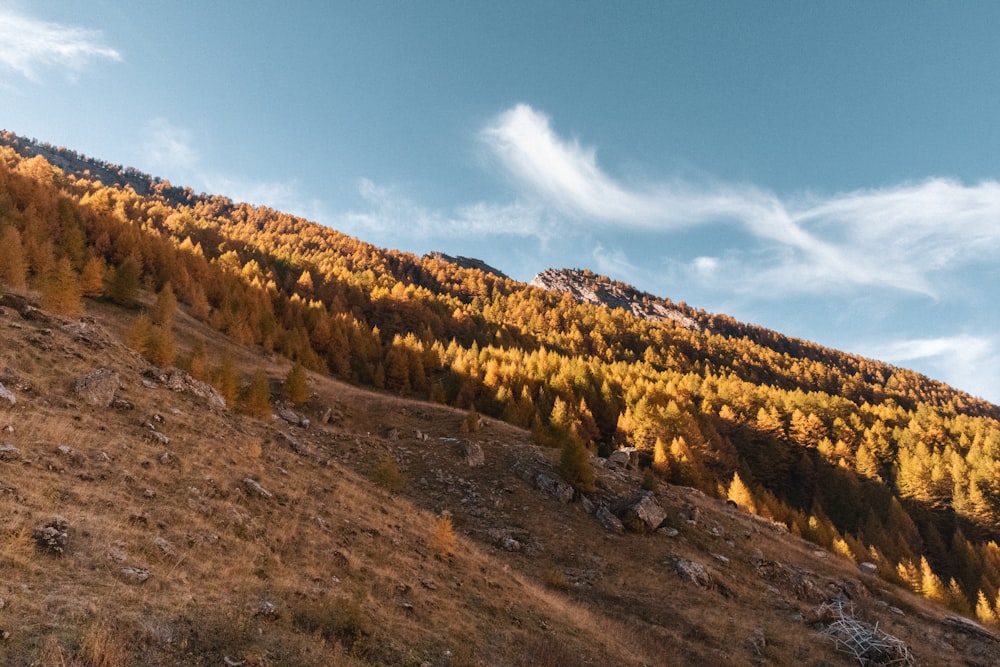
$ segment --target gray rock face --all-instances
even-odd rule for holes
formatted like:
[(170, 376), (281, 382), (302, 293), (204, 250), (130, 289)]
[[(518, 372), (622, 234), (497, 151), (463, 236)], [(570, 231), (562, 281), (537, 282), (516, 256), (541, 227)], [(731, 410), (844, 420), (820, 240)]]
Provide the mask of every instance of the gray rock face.
[(121, 386), (120, 376), (117, 372), (102, 367), (78, 379), (73, 383), (73, 393), (87, 404), (92, 406), (105, 408), (111, 406), (115, 398), (115, 394)]
[(595, 516), (604, 528), (613, 534), (620, 535), (624, 534), (625, 528), (621, 520), (616, 516), (606, 507), (602, 505), (595, 511)]
[(645, 492), (637, 497), (626, 502), (621, 505), (618, 514), (625, 526), (635, 532), (654, 532), (666, 518), (666, 512), (651, 493)]
[(0, 382), (0, 409), (6, 409), (13, 408), (16, 404), (16, 396)]
[(174, 391), (188, 393), (204, 400), (210, 408), (223, 410), (227, 407), (225, 399), (216, 389), (207, 383), (195, 379), (185, 372), (178, 370), (172, 370), (166, 378), (164, 385)]
[(674, 568), (677, 574), (684, 580), (705, 588), (711, 588), (713, 584), (712, 577), (706, 568), (699, 563), (681, 558), (677, 558), (674, 563)]
[(540, 490), (563, 503), (568, 503), (572, 502), (574, 495), (574, 491), (573, 487), (552, 475), (544, 472), (539, 472), (534, 479), (535, 486)]

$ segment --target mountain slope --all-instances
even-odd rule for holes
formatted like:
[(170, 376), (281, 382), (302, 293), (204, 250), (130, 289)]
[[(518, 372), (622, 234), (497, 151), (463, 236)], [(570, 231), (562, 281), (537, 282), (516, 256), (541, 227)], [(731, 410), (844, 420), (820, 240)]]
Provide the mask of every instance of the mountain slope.
[[(636, 628), (661, 615), (660, 580), (693, 572), (696, 589), (669, 613), (721, 605), (735, 617), (772, 618), (783, 605), (806, 617), (825, 601), (850, 597), (866, 615), (879, 612), (855, 598), (859, 586), (869, 589), (871, 606), (900, 587), (993, 625), (1000, 580), (999, 408), (911, 372), (665, 301), (583, 271), (557, 274), (577, 294), (552, 292), (448, 261), (385, 250), (286, 214), (172, 187), (155, 179), (2, 133), (0, 151), (0, 281), (24, 323), (37, 315), (18, 298), (37, 299), (45, 317), (68, 317), (70, 335), (92, 352), (104, 349), (84, 331), (96, 315), (117, 346), (126, 340), (139, 357), (118, 348), (91, 360), (135, 378), (140, 364), (180, 365), (238, 409), (189, 422), (190, 441), (205, 449), (202, 467), (235, 467), (241, 447), (256, 461), (275, 443), (282, 453), (276, 478), (246, 471), (221, 492), (187, 480), (185, 506), (198, 507), (200, 494), (222, 499), (227, 522), (213, 527), (259, 537), (261, 529), (238, 519), (254, 514), (231, 499), (287, 500), (259, 492), (314, 460), (337, 462), (321, 428), (270, 436), (260, 425), (278, 406), (280, 378), (293, 362), (328, 389), (326, 406), (313, 406), (312, 423), (337, 415), (335, 394), (357, 396), (356, 421), (346, 420), (344, 461), (423, 511), (452, 511), (455, 525), (502, 557), (524, 565), (549, 606), (566, 590), (602, 624), (608, 618)], [(72, 413), (45, 412), (79, 404), (66, 396), (65, 372), (87, 355), (46, 324), (21, 347), (5, 348), (14, 393), (36, 366), (50, 371), (54, 397), (28, 420), (72, 424)], [(580, 643), (555, 643), (550, 650), (582, 653), (592, 662), (656, 663), (657, 636), (684, 645), (690, 663), (715, 662), (729, 635), (693, 611), (685, 632), (654, 630), (652, 655), (561, 626)], [(726, 499), (796, 537), (776, 533), (773, 552), (745, 554), (731, 535), (712, 548), (729, 520), (753, 538), (757, 519), (721, 505)], [(50, 479), (27, 523), (12, 519), (5, 530), (19, 565), (33, 562), (23, 552), (44, 508), (65, 502)], [(616, 566), (587, 563), (580, 544), (617, 543), (618, 522), (653, 536), (630, 543)], [(374, 654), (360, 631), (328, 630), (324, 646), (340, 645), (347, 659), (406, 662), (401, 653)], [(818, 585), (810, 549), (842, 557), (840, 582), (857, 579), (851, 560), (879, 577), (853, 584)], [(473, 446), (459, 456), (460, 423), (477, 424), (479, 414), (505, 435), (482, 445), (488, 465), (463, 468), (480, 457)], [(662, 488), (657, 500), (680, 540), (666, 543), (644, 520), (661, 514), (638, 494), (639, 485)], [(534, 490), (521, 505), (517, 517), (508, 502), (526, 482), (572, 502), (550, 515)], [(304, 612), (293, 618), (280, 652), (304, 660), (299, 636), (319, 631)], [(394, 625), (363, 589), (352, 593), (349, 620), (374, 619)], [(160, 440), (156, 419), (131, 425), (110, 415), (104, 429)], [(296, 489), (328, 489), (305, 496), (283, 493), (325, 521), (314, 498), (334, 488), (316, 479), (298, 481)], [(165, 384), (209, 395), (207, 386), (155, 372), (138, 383), (146, 390)], [(798, 592), (795, 603), (760, 596), (762, 582), (790, 584)], [(768, 660), (783, 661), (808, 650), (768, 640)], [(12, 442), (9, 458), (31, 469), (30, 441)], [(802, 631), (777, 622), (759, 627), (765, 638)], [(431, 449), (425, 436), (437, 422), (453, 425)], [(780, 558), (794, 541), (807, 557), (791, 566)], [(287, 514), (271, 513), (265, 525), (302, 526)], [(295, 560), (284, 537), (267, 558)], [(493, 618), (499, 608), (473, 602), (474, 619)], [(411, 582), (402, 584), (397, 607), (409, 615)], [(692, 509), (712, 513), (714, 524), (688, 523)], [(128, 479), (141, 479), (158, 461), (148, 457)], [(395, 538), (432, 559), (429, 543)], [(953, 644), (936, 624), (918, 631)], [(700, 326), (684, 326), (684, 318), (654, 316), (671, 308)], [(434, 652), (401, 630), (402, 644)], [(474, 664), (494, 646), (480, 637)], [(115, 178), (151, 184), (146, 195)], [(742, 620), (729, 630), (757, 636)], [(987, 655), (984, 643), (957, 652)], [(13, 319), (11, 340), (28, 325)], [(42, 156), (60, 159), (66, 170), (53, 168)], [(91, 501), (85, 514), (105, 511)]]
[[(840, 664), (835, 644), (819, 632), (829, 623), (821, 606), (838, 594), (852, 601), (855, 616), (905, 641), (914, 655), (939, 664), (986, 664), (1000, 657), (988, 634), (954, 626), (943, 613), (766, 522), (684, 487), (664, 487), (654, 495), (672, 528), (646, 535), (609, 533), (577, 503), (560, 503), (516, 474), (526, 465), (539, 472), (554, 470), (553, 452), (532, 445), (528, 433), (491, 420), (470, 434), (464, 411), (368, 392), (312, 374), (310, 402), (298, 412), (313, 418), (307, 429), (276, 419), (256, 421), (185, 391), (170, 390), (172, 371), (153, 368), (118, 338), (128, 327), (118, 308), (97, 305), (84, 323), (53, 318), (15, 299), (6, 301), (0, 319), (4, 380), (17, 396), (16, 406), (1, 413), (8, 449), (0, 466), (3, 536), (0, 626), (10, 635), (0, 645), (6, 665), (67, 661), (88, 664), (373, 664)], [(185, 340), (204, 340), (214, 356), (232, 355), (280, 380), (286, 364), (239, 348), (182, 313), (177, 324)], [(634, 495), (640, 477), (605, 462), (593, 503)], [(119, 374), (112, 398), (77, 392), (74, 380), (101, 368)], [(61, 517), (68, 537), (60, 554), (38, 547), (32, 533)], [(436, 514), (451, 511), (457, 536), (453, 556), (437, 557)], [(480, 445), (484, 463), (470, 466), (464, 442)], [(386, 461), (398, 468), (399, 482), (384, 482)], [(112, 409), (88, 403), (112, 400)]]

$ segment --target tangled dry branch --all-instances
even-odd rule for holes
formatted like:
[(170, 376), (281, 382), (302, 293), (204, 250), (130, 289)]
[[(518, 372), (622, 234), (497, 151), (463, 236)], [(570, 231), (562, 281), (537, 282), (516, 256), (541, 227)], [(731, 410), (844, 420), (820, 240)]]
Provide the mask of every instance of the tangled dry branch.
[(854, 618), (853, 608), (846, 608), (843, 600), (838, 599), (822, 605), (821, 611), (835, 619), (822, 631), (835, 642), (838, 650), (854, 657), (862, 667), (915, 667), (916, 659), (903, 641), (878, 629), (877, 623), (873, 626)]

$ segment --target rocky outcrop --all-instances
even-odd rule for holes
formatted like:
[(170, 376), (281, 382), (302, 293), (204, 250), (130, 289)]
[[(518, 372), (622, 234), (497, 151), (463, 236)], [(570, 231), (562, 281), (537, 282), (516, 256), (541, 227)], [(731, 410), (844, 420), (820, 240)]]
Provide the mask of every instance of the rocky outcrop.
[(657, 530), (666, 518), (666, 512), (656, 499), (652, 492), (644, 491), (635, 496), (616, 504), (616, 512), (625, 527), (632, 532), (647, 533)]
[(213, 387), (207, 383), (195, 379), (184, 371), (173, 369), (159, 378), (166, 388), (179, 392), (186, 393), (203, 399), (210, 408), (223, 410), (227, 407), (225, 398)]
[(548, 269), (534, 276), (530, 284), (547, 290), (570, 294), (578, 302), (605, 306), (612, 309), (622, 308), (639, 318), (652, 321), (671, 321), (684, 328), (694, 331), (703, 331), (702, 325), (681, 308), (664, 299), (638, 290), (632, 286), (591, 272), (572, 269)]
[(617, 535), (622, 535), (625, 531), (624, 525), (620, 519), (605, 506), (601, 505), (595, 512), (595, 517), (607, 531)]
[(92, 406), (106, 408), (111, 406), (121, 385), (120, 377), (117, 372), (106, 368), (100, 368), (74, 381), (73, 386), (73, 393), (85, 403)]

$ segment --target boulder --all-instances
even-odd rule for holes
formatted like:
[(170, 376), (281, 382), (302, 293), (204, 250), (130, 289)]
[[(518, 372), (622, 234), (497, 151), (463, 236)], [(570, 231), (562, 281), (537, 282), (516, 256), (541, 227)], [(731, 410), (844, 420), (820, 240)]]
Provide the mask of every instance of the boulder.
[(197, 380), (184, 371), (172, 370), (164, 379), (164, 383), (167, 388), (177, 392), (184, 392), (205, 400), (208, 407), (221, 410), (227, 407), (225, 398), (212, 386), (207, 383)]
[(568, 503), (572, 502), (574, 495), (574, 490), (572, 486), (552, 475), (545, 472), (538, 472), (534, 478), (534, 485), (540, 490), (563, 503)]
[(711, 588), (713, 585), (713, 580), (710, 573), (704, 566), (699, 563), (681, 558), (677, 558), (673, 563), (676, 573), (684, 580), (704, 588)]
[(55, 517), (36, 529), (33, 536), (39, 549), (45, 552), (58, 555), (62, 555), (68, 546), (69, 538), (69, 524), (67, 520), (61, 517)]
[[(278, 411), (279, 417), (286, 422), (294, 426), (303, 426), (303, 418), (293, 410), (287, 408), (283, 408)], [(308, 424), (308, 420), (304, 421)]]
[(466, 463), (469, 467), (479, 467), (485, 465), (485, 456), (482, 448), (480, 444), (475, 442), (467, 441), (462, 444), (462, 453), (465, 459)]
[(0, 444), (0, 461), (5, 461), (12, 460), (18, 457), (19, 453), (18, 449), (12, 445), (6, 444)]
[(16, 396), (0, 382), (0, 409), (6, 409), (13, 408), (16, 404)]
[(120, 569), (120, 574), (126, 582), (136, 584), (141, 584), (148, 580), (150, 576), (150, 572), (144, 569), (132, 567), (125, 567)]
[(106, 408), (112, 405), (116, 393), (121, 386), (120, 375), (111, 369), (101, 368), (77, 379), (73, 385), (73, 393), (87, 404), (92, 406)]
[(665, 511), (651, 492), (642, 492), (637, 496), (620, 504), (617, 514), (628, 529), (634, 532), (652, 532), (658, 529), (667, 516)]
[(267, 498), (272, 498), (273, 494), (260, 485), (257, 481), (249, 477), (245, 477), (242, 481), (245, 489), (252, 494)]
[(878, 569), (877, 565), (873, 563), (869, 562), (863, 562), (859, 563), (858, 567), (861, 572), (865, 574), (873, 575), (877, 573)]
[(620, 519), (605, 506), (601, 505), (595, 512), (595, 516), (603, 527), (609, 532), (618, 535), (624, 534), (625, 530), (624, 526)]

